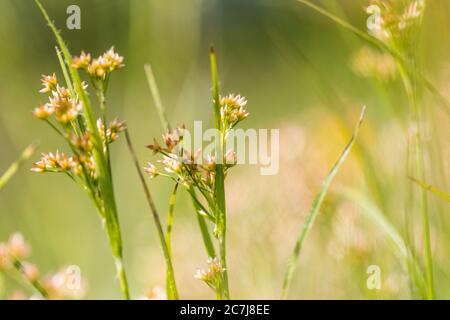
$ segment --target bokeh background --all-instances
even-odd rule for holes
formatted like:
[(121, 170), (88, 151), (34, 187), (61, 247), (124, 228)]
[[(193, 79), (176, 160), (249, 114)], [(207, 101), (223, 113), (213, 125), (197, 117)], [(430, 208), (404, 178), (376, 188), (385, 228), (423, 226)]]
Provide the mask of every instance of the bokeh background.
[[(421, 220), (414, 197), (408, 197), (409, 191), (415, 188), (407, 178), (406, 168), (409, 112), (401, 82), (386, 64), (375, 78), (367, 73), (362, 41), (294, 0), (84, 0), (43, 1), (74, 55), (84, 50), (98, 56), (113, 45), (125, 59), (126, 67), (113, 75), (109, 95), (108, 116), (126, 120), (142, 163), (156, 160), (144, 146), (163, 133), (146, 81), (143, 66), (151, 62), (171, 122), (192, 125), (193, 120), (212, 121), (208, 48), (213, 42), (217, 49), (222, 93), (239, 93), (246, 96), (251, 117), (243, 124), (243, 128), (280, 128), (280, 170), (276, 176), (260, 176), (258, 166), (238, 166), (227, 178), (229, 225), (228, 251), (231, 295), (235, 298), (266, 299), (279, 298), (285, 267), (306, 213), (327, 172), (348, 139), (362, 106), (367, 104), (368, 114), (357, 145), (336, 179), (304, 248), (290, 298), (312, 299), (411, 298), (407, 274), (383, 231), (364, 216), (355, 204), (339, 194), (345, 188), (355, 188), (373, 202), (402, 234), (407, 235), (405, 221), (411, 224), (409, 238), (422, 262)], [(37, 153), (0, 193), (0, 240), (6, 240), (13, 231), (21, 231), (33, 248), (32, 260), (42, 272), (58, 270), (62, 265), (79, 265), (88, 284), (87, 299), (121, 298), (106, 238), (96, 212), (82, 190), (66, 178), (52, 174), (38, 175), (30, 172), (31, 163), (40, 157)], [(30, 142), (40, 141), (39, 152), (65, 150), (64, 142), (43, 123), (33, 118), (30, 111), (47, 97), (40, 95), (40, 75), (59, 71), (54, 38), (31, 0), (1, 0), (0, 7), (0, 172), (4, 171)], [(164, 285), (164, 263), (155, 228), (124, 140), (112, 146), (115, 185), (124, 242), (125, 258), (133, 297), (140, 297), (151, 287)], [(175, 272), (182, 298), (214, 298), (213, 293), (194, 277), (196, 269), (205, 265), (206, 258), (193, 210), (185, 194), (180, 192), (175, 213), (173, 248)], [(418, 48), (421, 67), (444, 95), (450, 96), (450, 12), (450, 1), (429, 1)], [(423, 97), (427, 130), (427, 177), (429, 182), (445, 190), (449, 187), (449, 114), (426, 93)], [(450, 298), (450, 215), (448, 203), (429, 195), (436, 290), (439, 298)], [(364, 11), (367, 1), (361, 0), (315, 1), (365, 31), (367, 16)], [(163, 178), (148, 182), (161, 214), (165, 217), (172, 184)], [(80, 5), (82, 12), (82, 30), (65, 29), (66, 9), (71, 4)], [(381, 266), (382, 286), (380, 290), (368, 290), (366, 269), (371, 265)], [(13, 281), (1, 279), (0, 298), (5, 298), (18, 287)]]

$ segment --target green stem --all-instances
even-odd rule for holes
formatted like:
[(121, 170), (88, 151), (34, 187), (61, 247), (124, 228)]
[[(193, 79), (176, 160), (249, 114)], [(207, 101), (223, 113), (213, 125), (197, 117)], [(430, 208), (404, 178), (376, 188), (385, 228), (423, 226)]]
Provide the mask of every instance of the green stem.
[(166, 240), (160, 218), (154, 202), (143, 175), (141, 169), (137, 156), (132, 144), (128, 129), (126, 129), (125, 134), (129, 150), (132, 157), (141, 182), (143, 189), (155, 223), (157, 231), (162, 248), (166, 264), (167, 274), (167, 292), (169, 300), (178, 300), (179, 298), (177, 290), (171, 256), (169, 249), (167, 245)]
[(219, 130), (221, 134), (220, 139), (217, 143), (216, 148), (216, 156), (217, 162), (215, 172), (215, 181), (214, 190), (216, 201), (215, 211), (216, 215), (217, 234), (219, 242), (220, 262), (223, 269), (223, 279), (221, 287), (223, 298), (230, 299), (228, 283), (228, 271), (226, 259), (226, 203), (224, 179), (225, 179), (223, 162), (224, 164), (224, 144), (225, 128), (222, 128), (221, 114), (220, 109), (220, 102), (218, 78), (217, 66), (215, 50), (212, 46), (210, 52), (210, 57), (212, 81), (212, 85), (215, 121), (215, 128)]
[(49, 295), (47, 291), (43, 286), (38, 279), (32, 281), (27, 278), (25, 274), (23, 265), (20, 260), (16, 259), (14, 259), (13, 264), (14, 267), (18, 272), (22, 274), (27, 281), (35, 288), (38, 293), (42, 295), (43, 298), (48, 299)]
[(161, 122), (165, 131), (165, 132), (169, 132), (171, 128), (163, 105), (160, 96), (159, 91), (154, 74), (153, 73), (152, 68), (150, 64), (148, 64), (144, 66), (145, 70), (145, 71), (149, 87)]

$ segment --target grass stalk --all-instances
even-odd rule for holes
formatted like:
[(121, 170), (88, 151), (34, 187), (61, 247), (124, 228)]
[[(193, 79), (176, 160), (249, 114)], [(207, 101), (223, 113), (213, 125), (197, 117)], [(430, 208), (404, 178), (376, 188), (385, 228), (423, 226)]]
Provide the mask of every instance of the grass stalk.
[(132, 144), (128, 129), (126, 129), (125, 134), (128, 147), (137, 171), (140, 179), (141, 184), (143, 189), (155, 223), (162, 248), (166, 264), (167, 273), (167, 277), (166, 281), (167, 285), (167, 292), (169, 300), (175, 300), (179, 299), (176, 284), (172, 262), (171, 255), (169, 248), (167, 244), (162, 225), (157, 209), (147, 185), (144, 177), (141, 171), (141, 169), (137, 155)]
[(450, 194), (436, 187), (425, 182), (424, 182), (412, 177), (409, 177), (409, 179), (413, 182), (418, 185), (425, 190), (426, 190), (434, 194), (442, 199), (447, 200), (445, 201), (450, 202)]
[(16, 174), (19, 169), (24, 163), (26, 161), (34, 154), (38, 145), (38, 143), (32, 143), (34, 144), (29, 145), (22, 153), (18, 159), (12, 164), (10, 166), (0, 178), (0, 190), (4, 187), (11, 178)]
[(326, 177), (319, 192), (314, 199), (312, 206), (307, 216), (295, 245), (293, 253), (288, 264), (284, 279), (281, 296), (282, 300), (287, 298), (294, 273), (297, 267), (301, 252), (304, 242), (308, 235), (320, 210), (321, 206), (331, 184), (331, 183), (337, 174), (340, 168), (345, 161), (350, 152), (357, 137), (364, 117), (366, 108), (364, 107), (362, 110), (360, 117), (352, 136), (350, 140)]
[(159, 93), (159, 91), (154, 74), (152, 68), (150, 64), (145, 64), (144, 68), (148, 83), (154, 102), (157, 111), (162, 125), (163, 125), (165, 132), (169, 132), (171, 129), (170, 123), (169, 121)]
[(13, 263), (12, 263), (14, 268), (21, 274), (22, 274), (27, 281), (44, 299), (48, 299), (49, 295), (47, 291), (38, 279), (33, 279), (35, 280), (28, 279), (25, 273), (24, 268), (24, 267), (21, 261), (17, 259), (14, 259)]

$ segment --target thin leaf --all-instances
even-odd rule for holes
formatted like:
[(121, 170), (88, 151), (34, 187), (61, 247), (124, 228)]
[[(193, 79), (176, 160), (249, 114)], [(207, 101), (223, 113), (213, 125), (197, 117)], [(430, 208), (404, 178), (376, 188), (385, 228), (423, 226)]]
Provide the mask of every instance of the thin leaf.
[(34, 0), (52, 31), (61, 50), (68, 68), (74, 88), (83, 106), (83, 109), (91, 135), (93, 144), (93, 154), (97, 172), (101, 192), (103, 199), (106, 227), (113, 256), (116, 266), (122, 291), (125, 299), (129, 299), (129, 293), (128, 284), (125, 271), (123, 265), (123, 252), (120, 228), (112, 181), (112, 177), (108, 169), (108, 161), (103, 151), (103, 143), (97, 128), (95, 115), (90, 101), (84, 89), (78, 72), (73, 66), (72, 57), (65, 43), (57, 29), (39, 0)]
[(148, 64), (144, 67), (148, 83), (155, 105), (156, 109), (158, 113), (165, 132), (169, 132), (171, 127), (169, 121), (167, 117), (166, 112), (161, 100), (158, 87), (156, 81), (155, 77), (153, 73), (152, 68), (150, 64)]
[(448, 202), (450, 202), (450, 194), (438, 188), (419, 180), (412, 177), (409, 177), (409, 179), (424, 189), (447, 201)]
[(297, 241), (296, 242), (293, 253), (291, 257), (286, 271), (283, 285), (281, 298), (286, 300), (294, 273), (297, 267), (298, 262), (304, 242), (308, 235), (320, 210), (321, 206), (330, 186), (331, 183), (349, 154), (358, 135), (360, 127), (364, 118), (366, 108), (363, 107), (358, 123), (349, 142), (348, 142), (339, 158), (334, 164), (328, 175), (326, 177), (322, 185), (320, 192), (316, 195), (311, 208), (307, 216)]

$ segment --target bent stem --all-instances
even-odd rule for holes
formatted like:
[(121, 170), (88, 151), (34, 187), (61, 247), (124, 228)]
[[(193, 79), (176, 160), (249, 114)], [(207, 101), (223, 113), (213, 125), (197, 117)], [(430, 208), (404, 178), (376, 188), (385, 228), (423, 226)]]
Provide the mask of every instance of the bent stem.
[(286, 299), (287, 297), (294, 273), (297, 267), (303, 245), (303, 244), (311, 229), (317, 216), (331, 183), (337, 174), (340, 168), (345, 161), (352, 148), (355, 141), (358, 135), (360, 127), (364, 118), (366, 108), (363, 107), (360, 117), (352, 136), (350, 140), (345, 147), (342, 153), (333, 166), (323, 183), (320, 191), (315, 197), (311, 208), (308, 214), (298, 239), (296, 242), (293, 253), (288, 264), (284, 279), (282, 290), (281, 299)]
[[(425, 179), (425, 161), (424, 148), (422, 138), (422, 134), (423, 130), (421, 120), (421, 111), (417, 101), (417, 89), (415, 80), (407, 74), (400, 65), (400, 71), (412, 113), (413, 126), (411, 130), (413, 130), (414, 146), (413, 144), (415, 160), (414, 158), (415, 174), (419, 180), (424, 181)], [(427, 190), (420, 188), (420, 207), (422, 215), (423, 225), (423, 238), (425, 250), (427, 293), (427, 299), (434, 300), (433, 266), (431, 246), (430, 224), (427, 193)]]
[(167, 282), (166, 280), (168, 298), (171, 300), (178, 300), (179, 298), (177, 290), (171, 256), (169, 248), (167, 244), (163, 229), (159, 215), (154, 202), (143, 175), (141, 169), (137, 155), (132, 144), (128, 129), (126, 129), (125, 134), (128, 147), (133, 160), (140, 179), (141, 183), (143, 189), (155, 223), (162, 248), (166, 264), (167, 272)]

